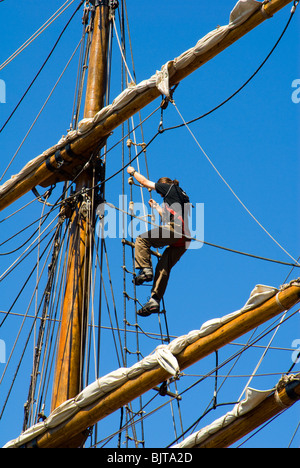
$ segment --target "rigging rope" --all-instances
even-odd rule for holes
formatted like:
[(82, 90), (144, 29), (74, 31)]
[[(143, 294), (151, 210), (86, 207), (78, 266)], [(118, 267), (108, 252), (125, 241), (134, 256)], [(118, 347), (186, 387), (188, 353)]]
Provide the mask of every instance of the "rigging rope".
[[(294, 2), (290, 17), (283, 31), (271, 51), (266, 58), (258, 68), (244, 84), (234, 93), (228, 98), (217, 106), (212, 109), (206, 113), (194, 119), (176, 126), (165, 128), (162, 127), (162, 120), (158, 130), (158, 131), (148, 143), (145, 147), (146, 148), (155, 140), (158, 135), (163, 133), (166, 131), (175, 129), (186, 126), (199, 120), (209, 115), (227, 103), (243, 89), (244, 89), (247, 84), (249, 84), (262, 68), (276, 49), (288, 28), (295, 13), (297, 6), (299, 2)], [(129, 164), (129, 162), (119, 170), (103, 181), (103, 183), (107, 182), (113, 178), (125, 169)], [(147, 118), (151, 117), (156, 111), (160, 109), (162, 110), (164, 105), (164, 100), (159, 107), (153, 112)], [(126, 137), (124, 137), (109, 150), (110, 151), (118, 145), (125, 138), (129, 136), (131, 132), (129, 132)], [(132, 159), (132, 163), (142, 152), (137, 154), (135, 158)], [(143, 122), (146, 120), (145, 118)], [(93, 189), (94, 187), (90, 188)]]
[(299, 2), (294, 2), (294, 7), (292, 8), (290, 16), (287, 23), (278, 39), (273, 47), (267, 56), (256, 70), (245, 83), (226, 99), (209, 111), (196, 118), (189, 121), (185, 124), (185, 123), (178, 125), (169, 127), (162, 130), (167, 131), (176, 129), (184, 127), (186, 124), (189, 125), (198, 121), (208, 116), (217, 110), (222, 107), (230, 101), (246, 87), (255, 77), (260, 71), (272, 55), (277, 48), (279, 44), (284, 36), (291, 22), (296, 11), (296, 8)]
[[(205, 375), (199, 380), (181, 392), (180, 395), (182, 395), (188, 391), (193, 387), (201, 382), (208, 377), (209, 377), (219, 369), (223, 367), (232, 360), (239, 356), (250, 347), (266, 336), (266, 335), (274, 330), (277, 326), (276, 324), (275, 327), (270, 328), (270, 330), (266, 333), (262, 333), (252, 342), (246, 345), (238, 352), (228, 358), (223, 362), (219, 364), (217, 369), (212, 369), (209, 373)], [(170, 402), (166, 402), (148, 413), (143, 412), (140, 420), (148, 418), (168, 404)], [(97, 442), (95, 446), (106, 441), (107, 444), (114, 436), (119, 434), (127, 428), (123, 426), (123, 427), (111, 435)], [(158, 396), (156, 395), (147, 402), (142, 409), (143, 410)], [(295, 316), (299, 311), (298, 310), (294, 312), (287, 318), (286, 317), (285, 322)], [(229, 403), (222, 403), (217, 406), (232, 405), (237, 402), (231, 402)], [(167, 446), (169, 447), (182, 437), (181, 434), (177, 439)], [(127, 425), (129, 426), (135, 415), (133, 415)], [(189, 428), (190, 429), (195, 426), (198, 420)], [(204, 416), (209, 413), (208, 408), (205, 412)], [(197, 419), (203, 419), (201, 417)], [(104, 443), (103, 447), (106, 445)], [(282, 375), (282, 372), (279, 374)]]
[[(41, 242), (55, 229), (55, 225), (41, 240), (42, 233), (43, 235), (45, 232), (51, 225), (59, 216), (58, 214), (35, 239), (13, 263), (1, 274), (0, 278), (0, 282), (11, 273), (16, 266), (22, 262), (35, 248), (34, 244), (37, 242)], [(34, 246), (30, 252), (29, 249), (33, 246)], [(27, 254), (25, 253), (28, 252)]]
[(246, 384), (244, 389), (241, 394), (238, 400), (240, 402), (243, 396), (257, 372), (263, 360), (270, 348), (280, 328), (280, 327), (284, 320), (287, 312), (285, 312), (282, 316), (278, 325), (276, 329), (262, 355), (255, 368)]
[(135, 81), (132, 76), (129, 69), (126, 59), (124, 55), (124, 53), (122, 49), (119, 37), (116, 26), (115, 19), (113, 16), (113, 25), (116, 36), (120, 51), (122, 58), (128, 74), (132, 83), (135, 83)]
[[(242, 355), (242, 354), (255, 344), (265, 337), (274, 330), (278, 327), (278, 325), (266, 327), (266, 331), (264, 330), (255, 338), (251, 339), (254, 335), (255, 331), (253, 331), (252, 335), (247, 344), (243, 346), (241, 350), (235, 353), (231, 356), (225, 359), (222, 363), (217, 365), (215, 368), (182, 391), (178, 394), (181, 396), (185, 393), (193, 388), (220, 369), (233, 360), (237, 358), (238, 360)], [(198, 424), (202, 418), (208, 414), (213, 409), (213, 405), (210, 409), (208, 405), (202, 416), (195, 421), (189, 428), (168, 446), (169, 447), (175, 443), (184, 435)], [(299, 309), (291, 313), (290, 316), (286, 317), (281, 320), (281, 324), (288, 321), (294, 317), (299, 313)], [(228, 376), (227, 375), (218, 390), (218, 392), (225, 382)], [(237, 363), (235, 362), (229, 372), (231, 372), (233, 368)], [(210, 403), (211, 405), (215, 399), (213, 397)], [(278, 317), (274, 322), (274, 323), (278, 321)], [(235, 404), (239, 402), (228, 403)], [(223, 403), (226, 405), (227, 403)], [(279, 374), (282, 375), (282, 373)]]
[[(136, 296), (136, 287), (134, 286), (133, 298), (126, 292), (126, 273), (133, 274), (126, 267), (126, 247), (123, 242), (123, 285), (124, 307), (124, 345), (125, 355), (132, 354), (136, 354), (139, 361), (141, 355), (139, 341), (139, 335), (141, 328), (138, 323), (130, 324), (127, 318), (127, 301), (132, 300), (134, 304), (135, 315), (137, 311), (137, 304), (140, 303)], [(140, 124), (135, 126), (133, 116), (128, 123), (128, 136), (133, 133), (133, 142), (130, 138), (127, 142), (129, 160), (130, 165), (133, 160), (137, 160), (138, 167), (140, 167), (139, 156), (143, 151), (145, 158), (145, 162), (147, 174), (149, 174), (146, 150), (147, 145), (137, 143), (135, 131), (139, 126), (141, 128), (142, 140), (144, 142), (142, 124), (146, 119), (142, 122), (140, 112)], [(128, 87), (128, 81), (127, 74), (133, 82), (135, 76), (135, 72), (132, 51), (131, 52), (133, 71), (133, 75), (131, 75), (126, 59), (125, 39), (124, 28), (124, 11), (126, 8), (125, 2), (122, 1), (122, 12), (120, 20), (121, 28), (121, 38), (120, 40), (116, 30), (116, 25), (114, 20), (114, 27), (122, 60), (122, 77), (125, 73), (126, 84)], [(127, 343), (127, 327), (135, 327), (136, 333), (136, 352), (130, 350)], [(139, 441), (136, 434), (135, 426), (132, 426), (134, 434), (133, 439), (129, 436), (126, 428), (125, 442), (127, 446), (129, 440), (134, 440), (137, 448), (140, 443), (144, 447), (143, 425), (141, 429), (143, 435)], [(124, 169), (125, 165), (124, 156), (124, 151), (125, 147), (124, 142), (124, 135), (121, 140), (122, 144), (122, 183), (123, 203), (124, 205), (125, 185), (125, 176)], [(126, 411), (125, 416), (127, 421), (130, 414), (134, 414), (131, 408), (125, 406)], [(132, 268), (133, 272), (135, 268), (134, 261), (134, 246), (131, 247)], [(163, 336), (162, 327), (160, 321), (160, 317), (158, 317), (159, 325), (161, 333), (161, 341), (162, 343), (166, 340)], [(123, 422), (124, 412), (121, 411), (120, 431), (124, 425)], [(135, 157), (132, 159), (131, 150), (133, 144), (135, 147)], [(132, 186), (130, 186), (130, 204), (133, 204), (132, 191)], [(142, 146), (142, 151), (137, 152), (137, 146)], [(141, 193), (142, 201), (144, 201), (143, 192), (141, 187)], [(165, 316), (167, 335), (168, 331), (166, 316)], [(127, 17), (128, 34), (130, 35)], [(131, 120), (132, 131), (129, 129)], [(122, 132), (124, 133), (124, 125), (122, 125)], [(124, 229), (124, 214), (123, 216), (123, 231)], [(140, 414), (142, 410), (140, 409), (136, 414)], [(172, 408), (171, 410), (174, 418), (174, 413)], [(119, 446), (121, 442), (119, 435)], [(127, 427), (127, 422), (125, 422), (125, 427)], [(124, 84), (122, 81), (122, 89)], [(135, 415), (132, 419), (135, 420)], [(142, 400), (140, 402), (142, 406)], [(127, 358), (126, 363), (127, 366)]]
[(51, 50), (40, 68), (22, 96), (13, 110), (5, 122), (0, 129), (0, 133), (2, 132), (13, 116), (24, 99), (37, 79), (49, 60), (57, 46), (60, 41), (61, 38), (74, 17), (78, 11), (81, 7), (85, 0), (80, 0), (80, 3), (76, 9), (73, 13), (61, 32), (59, 36)]
[[(26, 430), (29, 418), (31, 405), (33, 407), (35, 390), (37, 383), (38, 376), (40, 372), (39, 368), (42, 351), (42, 347), (45, 333), (46, 321), (50, 304), (50, 295), (55, 275), (56, 268), (59, 255), (60, 245), (61, 241), (60, 241), (62, 226), (58, 224), (53, 242), (54, 249), (53, 250), (51, 262), (48, 268), (48, 277), (46, 286), (43, 295), (41, 303), (44, 302), (43, 307), (37, 341), (34, 347), (35, 351), (33, 366), (27, 401), (24, 407), (24, 417), (23, 430)], [(35, 317), (37, 318), (40, 307), (36, 305)], [(39, 284), (38, 277), (39, 279), (39, 272), (37, 267), (37, 284)], [(39, 251), (38, 253), (37, 261), (39, 264)], [(36, 296), (38, 292), (36, 288)]]
[[(6, 313), (5, 317), (3, 319), (0, 324), (0, 328), (2, 327), (5, 321), (13, 307), (23, 291), (23, 290), (30, 279), (32, 275), (36, 268), (36, 264), (30, 273), (27, 278), (25, 282), (17, 296), (12, 305)], [(55, 232), (46, 246), (46, 247), (41, 255), (41, 259), (45, 253), (46, 249), (52, 244), (55, 234)], [(50, 230), (40, 241), (41, 242), (46, 239), (51, 232), (55, 229), (55, 227)], [(27, 254), (23, 259), (19, 261), (19, 264), (29, 255), (33, 252), (36, 247), (33, 247), (33, 249), (27, 253)], [(22, 255), (16, 261), (20, 259), (23, 254)], [(15, 269), (18, 264), (14, 266)], [(13, 265), (16, 263), (15, 261)], [(9, 273), (12, 271), (11, 269)], [(11, 267), (9, 268), (12, 268), (12, 264)]]
[(45, 101), (27, 132), (25, 136), (21, 142), (15, 153), (11, 159), (5, 170), (0, 178), (0, 183), (11, 165), (18, 154), (37, 121), (42, 113), (51, 97), (59, 83), (72, 60), (79, 47), (82, 42), (82, 39), (81, 39), (71, 56), (59, 77), (48, 96)]
[[(241, 251), (229, 248), (215, 244), (199, 239), (195, 237), (185, 236), (187, 240), (189, 240), (197, 242), (213, 247), (230, 252), (261, 260), (276, 263), (281, 265), (290, 266), (296, 268), (300, 268), (300, 265), (297, 261), (295, 264), (269, 258), (256, 255)], [(132, 214), (128, 212), (117, 207), (111, 203), (105, 201), (105, 204), (114, 209), (124, 213), (130, 216)], [(158, 225), (150, 221), (147, 221), (148, 224), (155, 227), (159, 227)], [(144, 218), (134, 215), (131, 216), (142, 221), (145, 221)]]
[(196, 137), (187, 124), (174, 101), (173, 103), (176, 109), (184, 124), (194, 140), (199, 148), (213, 168), (221, 179), (229, 189), (234, 196), (242, 206), (252, 218), (263, 230), (277, 245), (281, 250), (285, 253), (294, 261), (296, 266), (300, 267), (300, 265), (294, 257), (274, 238), (268, 231), (258, 220), (242, 201), (233, 189), (221, 174), (207, 154), (200, 144)]
[[(29, 332), (23, 351), (10, 387), (6, 398), (0, 415), (0, 419), (1, 419), (7, 403), (10, 394), (13, 386), (15, 382), (16, 376), (19, 371), (21, 363), (24, 357), (25, 351), (28, 345), (30, 337), (32, 333), (34, 324), (35, 324), (37, 318), (36, 314), (34, 320)], [(13, 345), (12, 349), (1, 378), (0, 383), (2, 382), (10, 361), (12, 357), (19, 337), (22, 330), (24, 326), (26, 317), (34, 297), (36, 288), (35, 288), (28, 306), (26, 314), (24, 316), (23, 321), (20, 328), (16, 339)], [(51, 249), (49, 248), (51, 244), (53, 245), (55, 234), (54, 234), (46, 246), (41, 255), (40, 260), (47, 250), (48, 252), (43, 269), (44, 270), (47, 264), (47, 260), (50, 254)], [(23, 290), (30, 277), (37, 267), (35, 266), (17, 297), (18, 298)], [(2, 326), (8, 315), (9, 310), (5, 317), (1, 322), (0, 327)], [(43, 271), (40, 275), (39, 281), (41, 280)], [(16, 299), (13, 304), (14, 305), (17, 299)]]
[(15, 58), (24, 50), (36, 39), (63, 13), (68, 9), (75, 0), (67, 0), (45, 23), (24, 43), (7, 59), (0, 65), (0, 71), (3, 69)]
[[(130, 351), (128, 346), (127, 331), (127, 326), (132, 326), (127, 319), (127, 311), (126, 300), (132, 299), (134, 303), (135, 313), (136, 318), (137, 306), (136, 288), (134, 285), (134, 297), (131, 299), (126, 290), (126, 274), (127, 270), (126, 265), (126, 247), (124, 243), (122, 246), (123, 252), (123, 290), (124, 326), (125, 328), (124, 339), (125, 363), (126, 367), (128, 362), (127, 357), (134, 354), (137, 356), (137, 361), (139, 361), (141, 356), (137, 323), (135, 327), (136, 347), (136, 351)], [(113, 18), (113, 24), (122, 60), (122, 73), (121, 84), (123, 90), (124, 86), (123, 76), (125, 75), (126, 86), (128, 86), (128, 74), (132, 82), (133, 79), (126, 61), (125, 34), (125, 7), (124, 9), (125, 2), (122, 0), (121, 5), (121, 14), (120, 21), (122, 46), (119, 38), (114, 17)], [(134, 441), (136, 449), (140, 444), (144, 447), (144, 435), (143, 421), (141, 425), (141, 440), (138, 439), (136, 429), (135, 414), (140, 414), (142, 405), (142, 397), (139, 397), (140, 408), (137, 413), (134, 412), (132, 403), (124, 407), (125, 411), (125, 424), (126, 426), (131, 413), (134, 417), (131, 427), (133, 434), (133, 438), (129, 436), (128, 430), (126, 428), (125, 439), (127, 449), (130, 440)], [(125, 188), (125, 175), (123, 171), (122, 178), (122, 186), (123, 202), (124, 204)], [(122, 140), (122, 166), (124, 166), (125, 154), (125, 149), (124, 140)], [(120, 426), (121, 428), (123, 425), (124, 411), (121, 411)], [(127, 143), (129, 162), (131, 161), (131, 154), (130, 147)], [(132, 187), (130, 187), (130, 199), (132, 202)], [(124, 124), (122, 124), (122, 134), (124, 134)], [(123, 217), (123, 230), (125, 226), (124, 215)], [(119, 445), (121, 444), (121, 434), (120, 432)], [(127, 73), (124, 73), (123, 65), (125, 68)], [(134, 257), (132, 252), (132, 263)], [(128, 120), (128, 128), (130, 124)]]

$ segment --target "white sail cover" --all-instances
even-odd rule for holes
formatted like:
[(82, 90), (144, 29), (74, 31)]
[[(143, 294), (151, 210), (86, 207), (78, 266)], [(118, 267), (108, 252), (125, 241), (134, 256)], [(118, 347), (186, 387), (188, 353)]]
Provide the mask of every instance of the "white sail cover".
[(230, 20), (228, 25), (218, 27), (203, 38), (192, 48), (173, 60), (164, 65), (161, 70), (147, 80), (143, 81), (138, 84), (133, 83), (116, 98), (113, 103), (102, 109), (92, 118), (84, 119), (80, 121), (78, 130), (70, 131), (65, 137), (64, 135), (57, 144), (29, 162), (18, 174), (14, 176), (0, 187), (0, 197), (12, 189), (18, 183), (26, 178), (37, 170), (37, 169), (46, 159), (57, 151), (63, 149), (67, 144), (71, 144), (75, 141), (91, 132), (95, 127), (100, 125), (111, 115), (119, 111), (138, 96), (152, 88), (157, 87), (161, 93), (169, 97), (169, 78), (168, 65), (172, 62), (173, 71), (183, 68), (193, 61), (195, 57), (204, 54), (218, 43), (233, 29), (241, 25), (254, 13), (261, 8), (264, 2), (260, 2), (255, 0), (239, 0), (230, 15)]
[(239, 418), (259, 406), (270, 394), (274, 393), (275, 399), (279, 400), (279, 404), (281, 404), (283, 409), (285, 407), (278, 397), (278, 390), (281, 386), (300, 379), (300, 374), (295, 375), (291, 374), (282, 376), (278, 384), (272, 389), (263, 391), (247, 388), (244, 400), (243, 400), (236, 404), (232, 410), (209, 425), (197, 432), (192, 434), (182, 442), (171, 447), (173, 448), (182, 449), (194, 448), (203, 445), (209, 437), (231, 424)]
[[(160, 366), (164, 369), (171, 375), (175, 375), (180, 371), (176, 356), (188, 346), (202, 337), (207, 336), (225, 324), (242, 314), (261, 305), (269, 299), (277, 295), (279, 290), (273, 287), (261, 285), (256, 285), (244, 307), (228, 315), (211, 320), (203, 324), (199, 330), (192, 331), (186, 335), (177, 338), (168, 345), (160, 345), (153, 353), (129, 368), (121, 368), (106, 375), (98, 379), (83, 390), (80, 394), (64, 403), (54, 410), (45, 421), (38, 423), (24, 432), (17, 438), (7, 443), (3, 448), (16, 448), (20, 447), (46, 432), (49, 429), (54, 428), (65, 422), (82, 409), (99, 400), (108, 393), (120, 387), (128, 381), (135, 378), (144, 372)], [(297, 281), (295, 284), (300, 285)]]
[(171, 447), (173, 448), (180, 449), (184, 449), (193, 448), (202, 443), (212, 435), (229, 425), (237, 419), (256, 407), (266, 399), (270, 394), (274, 392), (275, 388), (269, 390), (263, 391), (256, 390), (251, 388), (247, 388), (246, 393), (245, 399), (240, 402), (236, 404), (232, 411), (223, 416), (204, 428), (188, 437), (182, 442)]

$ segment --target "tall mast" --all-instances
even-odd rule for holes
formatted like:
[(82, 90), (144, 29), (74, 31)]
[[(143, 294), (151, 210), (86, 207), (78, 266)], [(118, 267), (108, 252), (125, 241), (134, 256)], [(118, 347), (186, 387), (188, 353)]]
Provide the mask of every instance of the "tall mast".
[[(81, 377), (82, 371), (86, 325), (88, 312), (89, 278), (91, 255), (91, 232), (94, 216), (95, 207), (91, 195), (85, 193), (85, 189), (91, 187), (92, 183), (91, 173), (88, 168), (77, 178), (76, 193), (80, 195), (71, 219), (71, 232), (68, 259), (66, 287), (64, 299), (60, 335), (54, 380), (51, 409), (52, 411), (65, 401), (77, 395), (82, 385)], [(108, 2), (93, 0), (93, 7), (93, 33), (91, 46), (84, 115), (85, 119), (91, 117), (103, 107), (106, 88), (106, 81), (109, 22), (109, 9)], [(90, 154), (86, 154), (87, 159)]]

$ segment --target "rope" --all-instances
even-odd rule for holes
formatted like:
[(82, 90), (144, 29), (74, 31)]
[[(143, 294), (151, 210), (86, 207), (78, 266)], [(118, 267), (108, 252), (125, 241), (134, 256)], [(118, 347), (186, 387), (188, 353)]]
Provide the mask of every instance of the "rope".
[[(137, 354), (137, 358), (139, 359), (141, 354), (139, 350), (140, 349), (139, 340), (139, 335), (141, 328), (137, 322), (133, 325), (130, 324), (127, 319), (127, 300), (132, 300), (134, 303), (135, 315), (137, 311), (137, 304), (141, 303), (137, 300), (135, 284), (133, 297), (129, 296), (126, 290), (126, 273), (130, 273), (134, 275), (135, 266), (134, 255), (134, 247), (131, 248), (132, 266), (133, 273), (126, 268), (126, 247), (123, 243), (123, 266), (124, 310), (124, 317), (125, 329), (124, 340), (125, 344), (124, 347), (126, 354)], [(138, 170), (140, 166), (139, 156), (143, 151), (145, 158), (145, 162), (147, 174), (149, 177), (149, 174), (146, 149), (147, 145), (137, 143), (137, 139), (135, 130), (139, 127), (141, 128), (142, 141), (144, 141), (143, 134), (143, 128), (141, 120), (141, 114), (139, 114), (140, 118), (140, 124), (135, 127), (133, 116), (128, 122), (128, 135), (133, 134), (133, 142), (130, 138), (127, 142), (128, 154), (128, 164), (132, 164), (132, 160), (137, 160)], [(125, 51), (124, 18), (124, 11), (125, 3), (122, 2), (122, 17), (120, 19), (122, 35), (122, 39), (120, 40), (117, 34), (115, 21), (114, 25), (119, 47), (123, 61), (122, 66), (123, 64), (132, 81), (135, 81), (129, 71), (128, 65), (126, 60)], [(136, 352), (129, 351), (127, 344), (127, 337), (126, 335), (128, 331), (127, 326), (135, 327), (136, 335)], [(124, 170), (125, 166), (124, 155), (124, 150), (125, 146), (123, 143), (122, 152), (122, 188), (123, 200), (124, 202), (125, 188), (125, 175)], [(126, 444), (128, 444), (128, 440), (134, 440), (137, 447), (141, 443), (144, 447), (144, 436), (141, 437), (142, 440), (137, 440), (135, 432), (135, 426), (131, 426), (134, 432), (134, 438), (130, 438), (126, 429)], [(161, 336), (161, 341), (163, 344), (166, 340), (163, 334), (160, 316), (158, 316), (159, 325)], [(130, 185), (130, 206), (133, 206), (133, 194), (132, 185)], [(133, 411), (126, 406), (126, 420), (127, 422), (129, 413)], [(133, 144), (135, 147), (135, 157), (132, 159), (131, 150)], [(140, 187), (142, 201), (144, 207), (144, 197), (142, 187)], [(167, 333), (169, 335), (166, 317), (164, 313)], [(138, 154), (137, 147), (142, 145), (142, 150)], [(123, 413), (121, 413), (121, 419), (120, 428), (123, 424)], [(134, 77), (135, 75), (134, 62), (132, 57), (133, 71)], [(174, 411), (172, 406), (171, 410), (173, 417), (174, 424)], [(129, 127), (129, 121), (131, 123), (132, 131)], [(126, 74), (126, 83), (128, 86), (128, 80)], [(121, 128), (124, 134), (124, 124)], [(123, 215), (123, 230), (124, 228), (124, 213)], [(130, 38), (129, 26), (128, 28), (128, 33)], [(146, 218), (145, 210), (144, 212), (144, 218)], [(124, 142), (124, 136), (121, 141)], [(137, 414), (141, 413), (141, 408), (140, 410)], [(131, 220), (134, 219), (132, 215)], [(120, 436), (119, 438), (119, 445), (120, 443)]]
[(125, 66), (128, 74), (130, 78), (131, 82), (135, 83), (135, 82), (131, 74), (126, 60), (122, 49), (119, 37), (116, 26), (115, 22), (115, 18), (113, 16), (113, 23), (114, 29), (116, 36), (119, 47), (120, 52)]
[[(71, 0), (71, 2), (69, 3), (70, 0), (67, 0), (45, 23), (24, 43), (7, 59), (0, 65), (0, 71), (3, 69), (15, 58), (24, 50), (36, 39), (63, 13), (68, 9), (75, 0)], [(0, 0), (3, 1), (5, 0)]]
[[(277, 324), (273, 327), (266, 327), (270, 329), (262, 332), (258, 337), (253, 340), (249, 339), (248, 343), (239, 351), (226, 359), (214, 369), (213, 368), (210, 372), (203, 376), (180, 393), (180, 396), (187, 392), (202, 382), (230, 362), (236, 358), (240, 358), (244, 352), (254, 345), (266, 336), (271, 332), (279, 326)], [(212, 410), (214, 409), (214, 406), (209, 407), (210, 405), (208, 406), (202, 415), (183, 433), (174, 441), (167, 446), (169, 447), (171, 446), (190, 430), (196, 427), (199, 422)], [(292, 318), (299, 313), (299, 309), (291, 313), (290, 317), (285, 317), (282, 321), (282, 323)], [(229, 404), (233, 405), (239, 402), (240, 401), (228, 403), (221, 404), (221, 405), (225, 405)], [(228, 376), (227, 375), (218, 390), (219, 391), (221, 387), (225, 382)], [(230, 371), (230, 373), (236, 363), (235, 361)], [(214, 401), (214, 398), (211, 399), (211, 405)], [(221, 406), (219, 404), (216, 406)]]
[[(28, 276), (24, 284), (15, 299), (12, 305), (6, 313), (4, 318), (3, 319), (0, 324), (0, 328), (2, 327), (6, 319), (10, 313), (10, 312), (14, 306), (30, 279), (32, 275), (36, 268), (36, 265), (35, 265)], [(40, 257), (41, 259), (46, 250), (50, 246), (53, 241), (55, 234), (51, 237), (51, 238), (43, 252)], [(48, 233), (47, 233), (41, 241), (45, 240), (46, 238), (55, 228), (54, 228)], [(34, 249), (36, 247), (34, 247), (19, 263), (25, 259)]]
[[(4, 271), (0, 277), (0, 282), (12, 272), (15, 267), (19, 264), (33, 251), (35, 247), (34, 246), (30, 252), (29, 249), (37, 242), (41, 242), (55, 229), (55, 225), (41, 240), (42, 233), (43, 235), (45, 232), (58, 217), (60, 215), (57, 215), (46, 227), (32, 242), (16, 260)], [(28, 252), (27, 254), (25, 253)]]
[[(6, 398), (0, 415), (0, 419), (2, 418), (6, 405), (17, 375), (27, 347), (32, 333), (35, 322), (36, 322), (36, 315), (31, 327), (19, 362), (14, 376)], [(31, 299), (22, 323), (8, 359), (0, 381), (0, 384), (3, 379), (14, 351), (22, 329), (23, 329), (25, 323), (25, 319), (35, 294), (35, 290), (32, 295)], [(54, 242), (55, 234), (54, 234), (45, 248), (40, 257), (40, 260), (47, 250), (49, 251), (44, 264), (43, 271), (47, 264), (47, 260), (50, 254), (49, 245)], [(4, 321), (7, 317), (7, 314), (0, 324), (1, 327), (3, 325)], [(43, 270), (40, 275), (39, 280), (40, 281), (42, 276)], [(36, 268), (36, 265), (32, 271), (30, 277)], [(26, 280), (26, 284), (27, 282), (29, 280)]]
[(34, 126), (39, 118), (51, 97), (63, 76), (78, 49), (82, 41), (82, 39), (81, 39), (71, 56), (59, 77), (41, 108), (30, 127), (22, 141), (16, 151), (1, 177), (0, 182), (1, 182), (6, 173), (16, 157), (26, 140)]
[[(294, 264), (273, 259), (256, 255), (241, 251), (229, 248), (201, 240), (195, 237), (186, 236), (184, 237), (188, 240), (197, 242), (229, 252), (234, 253), (261, 260), (271, 262), (282, 265), (295, 267), (300, 268), (300, 264)], [(110, 207), (131, 216), (131, 213), (128, 212), (117, 207), (111, 203), (105, 202)], [(160, 227), (153, 222), (147, 221), (148, 224), (154, 227)], [(144, 219), (135, 215), (132, 215), (133, 217), (142, 221), (146, 221)]]
[(287, 448), (291, 448), (291, 445), (297, 433), (300, 428), (300, 421), (299, 424), (297, 426), (297, 428), (296, 428), (292, 437)]
[(300, 267), (300, 265), (294, 257), (290, 254), (268, 231), (258, 220), (242, 201), (233, 189), (221, 174), (200, 144), (194, 134), (191, 130), (177, 107), (175, 102), (172, 102), (187, 129), (203, 154), (211, 165), (218, 175), (228, 188), (237, 200), (252, 218), (271, 239), (275, 242), (278, 247), (294, 261), (296, 265)]
[(270, 348), (279, 330), (281, 325), (286, 317), (286, 313), (282, 315), (280, 322), (275, 330), (274, 334), (272, 336), (270, 341), (266, 347), (263, 353), (254, 370), (245, 386), (245, 387), (238, 400), (240, 402), (246, 390), (255, 376), (263, 360)]
[[(285, 27), (279, 38), (267, 56), (260, 65), (257, 69), (244, 84), (231, 95), (214, 108), (198, 117), (187, 122), (188, 126), (189, 125), (196, 122), (208, 116), (217, 110), (222, 107), (230, 101), (244, 89), (255, 77), (263, 67), (272, 55), (278, 46), (286, 32), (289, 26), (296, 11), (297, 3), (292, 9), (291, 14)], [(185, 123), (179, 125), (166, 128), (163, 129), (163, 131), (167, 131), (176, 129), (181, 128), (185, 126)]]
[(81, 0), (80, 3), (64, 27), (54, 45), (37, 73), (31, 82), (22, 96), (13, 110), (3, 125), (0, 129), (0, 133), (2, 132), (13, 116), (24, 99), (35, 82), (47, 63), (52, 55), (58, 44), (62, 36), (78, 11), (81, 7), (85, 0)]
[[(59, 254), (60, 247), (61, 225), (60, 223), (57, 228), (53, 242), (54, 247), (51, 262), (48, 271), (48, 277), (46, 286), (40, 303), (45, 302), (43, 307), (37, 341), (34, 347), (35, 351), (33, 366), (27, 400), (24, 410), (25, 415), (24, 416), (23, 431), (26, 430), (29, 418), (30, 407), (34, 404), (34, 395), (39, 373), (39, 368), (42, 351), (42, 348), (45, 334), (46, 318), (47, 317), (50, 304), (50, 295), (52, 288), (56, 268)], [(36, 305), (35, 317), (37, 318), (40, 307)], [(39, 284), (39, 272), (37, 267), (36, 275), (37, 273), (37, 284)], [(38, 251), (37, 261), (39, 262), (40, 255)], [(36, 324), (36, 319), (34, 323)]]

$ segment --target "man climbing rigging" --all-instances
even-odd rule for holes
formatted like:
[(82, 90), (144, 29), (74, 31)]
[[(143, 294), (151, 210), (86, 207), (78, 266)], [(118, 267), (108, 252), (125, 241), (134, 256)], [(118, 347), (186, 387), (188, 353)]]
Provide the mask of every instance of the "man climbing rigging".
[(171, 270), (188, 248), (190, 243), (186, 237), (190, 236), (187, 219), (190, 205), (189, 198), (179, 186), (179, 182), (165, 177), (159, 179), (157, 183), (151, 181), (141, 174), (140, 174), (130, 165), (126, 171), (139, 182), (142, 186), (155, 191), (162, 196), (164, 203), (162, 207), (152, 199), (149, 200), (149, 204), (152, 208), (156, 209), (162, 218), (163, 226), (152, 229), (137, 237), (135, 244), (135, 268), (140, 270), (139, 274), (135, 276), (134, 283), (138, 285), (153, 281), (153, 273), (150, 249), (151, 247), (158, 248), (168, 246), (163, 253), (156, 266), (152, 290), (150, 300), (136, 313), (144, 318), (160, 311), (160, 302), (165, 292), (169, 278)]

